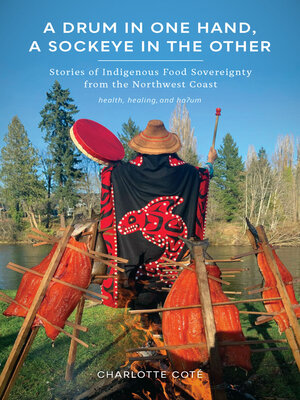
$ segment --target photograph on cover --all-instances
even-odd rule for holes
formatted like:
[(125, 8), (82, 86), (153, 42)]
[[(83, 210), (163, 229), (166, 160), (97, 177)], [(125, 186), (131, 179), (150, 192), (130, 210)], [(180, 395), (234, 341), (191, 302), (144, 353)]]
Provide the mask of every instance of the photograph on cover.
[(0, 399), (29, 399), (180, 400), (295, 399), (299, 398), (300, 342), (300, 213), (299, 22), (300, 3), (296, 0), (170, 1), (63, 1), (11, 0), (0, 4), (1, 68), (0, 173)]

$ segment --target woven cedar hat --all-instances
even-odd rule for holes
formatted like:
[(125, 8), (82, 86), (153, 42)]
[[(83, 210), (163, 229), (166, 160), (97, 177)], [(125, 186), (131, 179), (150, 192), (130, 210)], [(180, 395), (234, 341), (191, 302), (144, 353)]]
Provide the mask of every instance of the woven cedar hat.
[(181, 147), (181, 143), (179, 137), (174, 133), (167, 131), (162, 121), (158, 120), (150, 120), (147, 125), (146, 129), (135, 136), (131, 140), (128, 145), (131, 148), (137, 152), (145, 154), (155, 155), (167, 153), (173, 153), (179, 151)]
[(70, 137), (78, 149), (84, 154), (92, 160), (101, 164), (108, 164), (108, 163), (120, 160), (124, 157), (124, 149), (118, 138), (104, 126), (94, 121), (87, 119), (78, 119), (70, 130)]

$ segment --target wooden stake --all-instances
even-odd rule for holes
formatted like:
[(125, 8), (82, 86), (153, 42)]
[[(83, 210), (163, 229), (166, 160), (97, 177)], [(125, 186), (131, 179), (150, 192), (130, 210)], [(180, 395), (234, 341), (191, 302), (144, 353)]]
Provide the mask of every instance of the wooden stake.
[[(130, 362), (139, 361), (141, 362), (149, 360), (163, 360), (167, 358), (167, 356), (161, 355), (153, 355), (155, 356), (133, 357), (129, 357), (128, 360)], [(249, 350), (253, 353), (264, 352), (281, 351), (290, 350), (290, 348), (288, 347), (268, 347), (270, 348), (255, 349), (251, 349)]]
[(47, 244), (52, 244), (56, 243), (59, 239), (56, 238), (50, 239), (48, 237), (46, 241), (45, 238), (46, 237), (42, 237), (37, 235), (32, 234), (28, 234), (27, 237), (31, 239), (38, 240), (40, 241), (47, 242)]
[(128, 360), (130, 362), (139, 361), (144, 362), (142, 361), (153, 360), (164, 360), (168, 358), (166, 355), (152, 355), (148, 356), (134, 357), (129, 357)]
[(262, 251), (256, 250), (258, 251), (253, 250), (245, 253), (243, 253), (239, 254), (235, 256), (232, 256), (231, 259), (233, 260), (239, 258), (237, 259), (253, 255), (255, 255), (261, 252)]
[[(129, 310), (130, 315), (131, 314), (154, 313), (159, 312), (170, 311), (184, 309), (188, 309), (201, 308), (201, 304), (196, 304), (198, 305), (190, 305), (174, 307), (169, 307), (152, 309), (134, 310)], [(253, 299), (237, 300), (224, 302), (216, 303), (212, 303), (212, 306), (221, 306), (235, 304), (239, 304), (246, 303), (270, 301), (281, 300), (280, 296), (275, 298), (263, 299)]]
[(265, 288), (260, 288), (249, 291), (248, 290), (248, 294), (254, 294), (263, 292), (272, 288), (268, 287), (263, 287)]
[(274, 315), (272, 316), (258, 317), (255, 322), (255, 325), (260, 325), (264, 323), (272, 321), (274, 317)]
[(92, 231), (89, 231), (81, 233), (81, 236), (89, 236), (93, 234), (93, 232)]
[(270, 348), (255, 349), (251, 349), (251, 352), (256, 353), (268, 352), (279, 351), (290, 350), (290, 348), (288, 347), (268, 347)]
[(249, 271), (249, 268), (245, 267), (246, 268), (221, 268), (220, 270), (223, 274), (225, 272), (232, 273), (241, 273), (239, 272)]
[(300, 370), (300, 358), (299, 347), (297, 341), (296, 341), (294, 333), (291, 327), (290, 327), (285, 330), (285, 334), (294, 357), (299, 370)]
[(0, 399), (7, 390), (10, 381), (13, 377), (13, 372), (17, 367), (18, 363), (22, 358), (22, 352), (24, 347), (28, 341), (30, 331), (38, 309), (43, 299), (49, 284), (58, 266), (72, 232), (73, 229), (70, 225), (65, 231), (56, 249), (45, 274), (41, 282), (34, 298), (20, 330), (9, 356), (0, 376)]
[(160, 355), (155, 355), (157, 356), (153, 356), (135, 357), (128, 357), (128, 360), (130, 363), (136, 361), (145, 361), (152, 360), (150, 361), (159, 360), (164, 360), (168, 358), (168, 356)]
[(75, 329), (83, 332), (87, 332), (88, 331), (88, 327), (83, 326), (74, 322), (67, 320), (65, 323), (65, 325), (69, 326)]
[[(76, 360), (77, 348), (77, 344), (76, 340), (71, 340), (66, 368), (65, 375), (65, 380), (70, 382), (73, 378), (74, 369)], [(83, 296), (77, 306), (75, 318), (75, 324), (81, 324), (84, 309), (85, 301), (85, 296)], [(93, 224), (91, 231), (92, 237), (90, 243), (89, 250), (90, 252), (94, 250), (96, 245), (99, 225), (99, 220)], [(79, 334), (78, 328), (74, 327), (72, 332), (74, 337), (78, 338)], [(93, 259), (92, 265), (94, 261)]]
[[(245, 253), (240, 254), (232, 257), (230, 258), (233, 260), (237, 258), (241, 258), (244, 257), (258, 254), (262, 252), (262, 250), (255, 250)], [(276, 249), (280, 248), (280, 246), (272, 246), (272, 249)]]
[(201, 310), (206, 340), (206, 344), (209, 357), (210, 367), (210, 374), (212, 385), (213, 383), (212, 390), (213, 391), (215, 400), (226, 400), (225, 390), (219, 388), (223, 383), (223, 373), (221, 360), (216, 335), (216, 329), (212, 305), (208, 280), (208, 276), (205, 264), (204, 255), (204, 251), (202, 246), (193, 246), (193, 250), (195, 259), (195, 270), (197, 277), (201, 306)]
[(217, 278), (209, 274), (207, 274), (207, 277), (212, 280), (213, 280), (222, 284), (229, 285), (230, 285), (230, 282), (226, 281), (222, 279)]
[[(152, 347), (147, 347), (133, 348), (126, 350), (126, 353), (133, 353), (141, 351), (152, 351), (169, 350), (186, 349), (198, 347), (206, 347), (206, 343), (202, 342), (198, 342), (196, 343), (192, 343), (176, 345), (167, 345)], [(278, 343), (285, 343), (288, 341), (285, 339), (273, 339), (275, 340), (269, 339), (271, 340), (255, 340), (233, 341), (220, 341), (218, 346), (232, 346), (253, 345), (263, 344)]]
[(84, 297), (85, 299), (99, 304), (102, 305), (103, 303), (102, 301), (90, 296), (86, 295), (84, 295)]
[[(284, 309), (280, 309), (282, 310), (277, 312), (271, 313), (273, 312), (267, 313), (266, 311), (266, 315), (273, 315), (269, 317), (258, 317), (256, 321), (255, 320), (255, 325), (260, 325), (262, 324), (270, 321), (273, 320), (274, 317), (281, 314), (285, 312), (285, 310)], [(293, 308), (295, 308), (299, 305), (293, 305)]]
[(242, 292), (238, 291), (225, 291), (222, 293), (227, 294), (242, 294)]
[(29, 331), (28, 336), (25, 341), (25, 343), (20, 354), (20, 356), (14, 370), (13, 370), (12, 374), (3, 394), (2, 400), (7, 400), (9, 396), (9, 394), (17, 378), (19, 372), (25, 360), (33, 342), (36, 336), (39, 329), (39, 326), (35, 326), (37, 327), (34, 327)]
[(115, 226), (112, 226), (108, 227), (101, 229), (99, 227), (98, 232), (106, 232), (107, 231), (115, 228)]
[[(184, 267), (182, 266), (188, 267), (185, 265), (186, 263), (179, 261), (175, 261), (166, 257), (161, 257), (162, 260), (167, 261), (170, 265), (182, 267)], [(189, 269), (193, 270), (192, 268)]]
[(262, 315), (273, 316), (271, 317), (272, 319), (275, 314), (265, 311), (266, 312), (258, 311), (245, 311), (247, 310), (243, 311), (239, 310), (239, 313), (242, 314), (249, 314), (258, 315)]
[(225, 263), (230, 262), (230, 263), (235, 262), (243, 262), (243, 260), (241, 259), (205, 259), (205, 263), (219, 263), (217, 262), (221, 263)]
[(245, 292), (247, 290), (258, 288), (262, 287), (261, 286), (261, 283), (259, 284), (257, 284), (253, 286), (246, 287), (244, 288)]
[(90, 250), (90, 253), (94, 254), (94, 255), (118, 261), (122, 263), (128, 263), (128, 259), (123, 258), (116, 256), (115, 256), (108, 254), (93, 250)]
[[(298, 353), (300, 350), (300, 328), (297, 319), (296, 315), (293, 308), (285, 286), (280, 273), (275, 259), (272, 250), (269, 245), (267, 237), (264, 230), (263, 226), (258, 226), (256, 229), (260, 240), (261, 240), (263, 249), (269, 266), (276, 280), (277, 286), (278, 291), (282, 299), (282, 302), (288, 317), (290, 325), (298, 345)], [(300, 364), (298, 367), (300, 368)]]
[(50, 242), (46, 241), (43, 242), (35, 243), (34, 242), (33, 247), (39, 247), (39, 246), (51, 244)]
[(247, 231), (246, 229), (246, 234), (249, 240), (252, 247), (255, 251), (258, 250), (258, 246), (257, 246), (255, 238), (249, 229)]
[[(68, 381), (72, 380), (76, 358), (77, 348), (77, 342), (74, 340), (72, 340), (70, 345), (67, 363), (65, 374), (65, 380)], [(85, 301), (84, 297), (82, 297), (77, 307), (76, 311), (75, 320), (75, 324), (81, 324)], [(79, 333), (77, 328), (75, 326), (73, 329), (73, 336), (77, 338)]]
[[(104, 298), (108, 299), (108, 297), (95, 292), (78, 286), (61, 280), (53, 277), (51, 281), (70, 287), (74, 289), (79, 290), (84, 293), (88, 293), (92, 295), (96, 296), (100, 298)], [(31, 273), (40, 277), (42, 277), (45, 275), (41, 273), (32, 269), (21, 266), (11, 262), (6, 265), (7, 268), (23, 274), (26, 272)]]
[[(181, 267), (179, 268), (175, 267), (177, 268), (167, 269), (161, 269), (161, 272), (165, 273), (163, 272), (165, 272), (168, 273), (166, 272), (174, 273), (174, 272), (178, 274), (181, 273), (183, 269)], [(161, 265), (163, 265), (162, 263)]]
[(97, 241), (98, 227), (99, 221), (98, 221), (94, 223), (91, 228), (91, 234), (92, 236), (89, 243), (89, 250), (90, 254), (94, 249), (95, 251), (96, 239)]
[(43, 232), (40, 230), (36, 228), (33, 227), (30, 229), (34, 232), (39, 234), (40, 235), (45, 237), (49, 240), (50, 240), (57, 239), (51, 235), (46, 234), (48, 233)]
[[(205, 259), (205, 262), (208, 263), (223, 262), (221, 263), (232, 262), (243, 262), (243, 260), (239, 259), (233, 259), (235, 260), (229, 259)], [(186, 263), (181, 261), (177, 261), (170, 259), (166, 257), (162, 257), (161, 259), (166, 261), (171, 265), (177, 266), (186, 267)]]

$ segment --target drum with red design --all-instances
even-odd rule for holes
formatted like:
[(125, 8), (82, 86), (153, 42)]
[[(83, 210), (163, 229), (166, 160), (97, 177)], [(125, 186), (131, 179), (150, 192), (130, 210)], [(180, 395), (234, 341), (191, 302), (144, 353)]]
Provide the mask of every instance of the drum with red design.
[(102, 125), (92, 120), (86, 119), (78, 119), (70, 130), (70, 135), (72, 140), (78, 149), (89, 158), (101, 164), (108, 164), (111, 162), (115, 162), (123, 159), (124, 155), (125, 155), (123, 146), (119, 140), (112, 132)]

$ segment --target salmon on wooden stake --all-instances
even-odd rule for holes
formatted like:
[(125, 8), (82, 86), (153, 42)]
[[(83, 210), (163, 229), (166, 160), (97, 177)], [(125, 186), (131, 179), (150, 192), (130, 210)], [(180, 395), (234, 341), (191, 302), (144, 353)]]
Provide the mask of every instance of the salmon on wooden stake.
[[(164, 339), (166, 345), (180, 345), (196, 343), (195, 348), (170, 350), (168, 354), (174, 369), (180, 371), (193, 370), (210, 361), (206, 346), (200, 347), (197, 343), (206, 343), (204, 326), (201, 312), (201, 308), (190, 308), (163, 312), (162, 326)], [(242, 342), (246, 340), (243, 334), (239, 318), (239, 313), (236, 305), (225, 305), (223, 306), (213, 306), (213, 310), (217, 334), (217, 340), (219, 343), (225, 341)], [(164, 307), (176, 307), (200, 304), (200, 299), (197, 281), (197, 276), (193, 270), (185, 269), (180, 275), (174, 284), (165, 302)], [(250, 353), (250, 349), (248, 345), (232, 346), (223, 346), (219, 344), (220, 354), (222, 362), (224, 366), (237, 366), (247, 370), (251, 370)], [(209, 278), (209, 285), (212, 304), (229, 301), (228, 297), (223, 292), (221, 283)], [(215, 265), (207, 265), (206, 267), (209, 275), (220, 278), (220, 269)], [(192, 263), (191, 267), (196, 268)]]
[[(72, 288), (57, 282), (51, 281), (49, 285), (44, 298), (37, 312), (41, 316), (54, 325), (63, 328), (67, 319), (77, 305), (83, 293), (80, 290)], [(89, 286), (91, 277), (91, 265), (90, 258), (70, 248), (66, 248), (53, 278), (81, 287), (85, 289)], [(4, 316), (18, 316), (25, 317), (28, 311), (21, 306), (30, 307), (34, 298), (42, 279), (43, 278), (26, 271), (23, 277), (16, 295), (15, 299), (20, 305), (13, 303), (4, 311)], [(47, 335), (52, 341), (57, 337), (59, 331), (37, 316), (35, 319), (33, 326), (43, 325)], [(31, 269), (43, 274), (45, 273), (56, 249), (57, 245), (56, 243), (49, 254), (44, 258), (40, 264)], [(70, 238), (69, 244), (87, 252), (86, 244), (77, 242), (74, 238)]]

